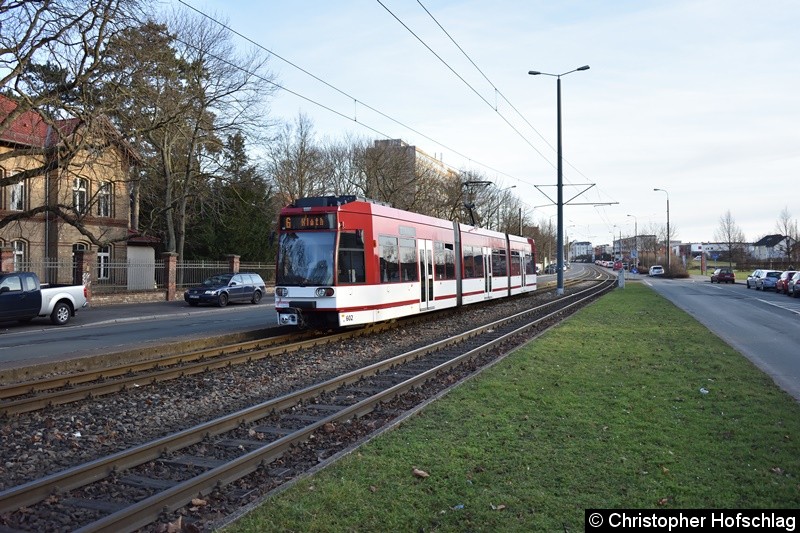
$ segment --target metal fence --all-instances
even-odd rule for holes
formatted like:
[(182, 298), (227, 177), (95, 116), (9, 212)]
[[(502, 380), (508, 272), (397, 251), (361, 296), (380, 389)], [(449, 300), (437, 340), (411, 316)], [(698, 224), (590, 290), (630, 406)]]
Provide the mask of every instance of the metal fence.
[[(163, 259), (147, 263), (107, 262), (100, 264), (94, 264), (85, 283), (91, 285), (93, 294), (116, 294), (165, 290), (167, 276)], [(188, 287), (200, 284), (203, 280), (217, 273), (230, 271), (230, 264), (226, 261), (179, 261), (176, 265), (176, 290), (181, 291)], [(63, 261), (21, 262), (16, 265), (17, 270), (35, 272), (43, 282), (58, 283), (73, 283), (75, 265), (71, 260)], [(275, 264), (241, 262), (239, 272), (254, 272), (260, 274), (267, 285), (273, 285), (275, 278)]]

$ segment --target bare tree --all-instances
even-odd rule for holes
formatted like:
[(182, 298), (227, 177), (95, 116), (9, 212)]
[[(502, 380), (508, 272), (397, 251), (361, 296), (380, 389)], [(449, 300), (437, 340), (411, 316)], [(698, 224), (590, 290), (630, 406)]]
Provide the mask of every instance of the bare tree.
[(793, 255), (796, 255), (798, 243), (800, 239), (800, 233), (798, 230), (798, 225), (797, 220), (793, 220), (787, 206), (780, 212), (776, 225), (776, 229), (779, 234), (785, 237), (785, 241), (780, 245), (783, 249), (784, 254), (790, 263), (793, 259)]
[(322, 150), (316, 143), (314, 137), (313, 124), (309, 117), (301, 113), (293, 124), (285, 124), (268, 149), (268, 170), (275, 187), (279, 205), (287, 205), (299, 198), (324, 195), (329, 191), (325, 172), (326, 168)]
[(662, 236), (666, 233), (666, 228), (664, 224), (658, 224), (651, 222), (639, 228), (639, 246), (645, 255), (645, 261), (655, 265), (658, 261), (658, 253), (663, 242)]
[(105, 96), (118, 102), (117, 121), (147, 157), (147, 167), (143, 170), (138, 191), (144, 206), (142, 230), (146, 233), (161, 231), (167, 251), (183, 256), (187, 226), (198, 213), (216, 178), (225, 177), (220, 165), (224, 139), (238, 133), (250, 132), (266, 126), (265, 97), (272, 93), (264, 56), (256, 51), (236, 53), (229, 32), (210, 20), (183, 12), (174, 12), (165, 24), (151, 21), (131, 29), (114, 42), (112, 57), (105, 71)]
[(339, 196), (348, 194), (365, 196), (363, 186), (365, 181), (364, 162), (364, 155), (370, 140), (348, 137), (341, 141), (329, 141), (325, 143), (322, 149), (327, 186), (331, 194)]
[[(0, 173), (0, 187), (18, 184), (56, 172), (77, 175), (94, 165), (102, 165), (105, 150), (122, 147), (125, 152), (127, 146), (102, 115), (105, 110), (94, 97), (94, 82), (106, 56), (110, 39), (132, 23), (138, 12), (139, 3), (135, 0), (54, 0), (44, 2), (16, 1), (0, 2), (0, 88), (6, 99), (0, 111), (0, 139), (13, 141), (0, 154), (0, 166), (18, 166), (20, 161), (25, 161), (24, 169), (18, 172)], [(99, 245), (126, 237), (109, 238), (96, 233), (83, 222), (90, 209), (77, 210), (67, 202), (49, 201), (42, 205), (29, 204), (26, 208), (0, 219), (0, 228), (10, 223), (31, 218), (46, 212), (75, 227), (90, 241)], [(10, 128), (22, 121), (48, 133), (43, 143), (34, 135), (23, 140)]]
[(729, 266), (733, 267), (733, 262), (734, 258), (740, 259), (743, 257), (744, 249), (745, 237), (743, 232), (737, 224), (729, 209), (719, 220), (719, 226), (715, 232), (714, 237), (716, 241), (725, 244), (728, 252)]
[(376, 141), (365, 153), (366, 192), (369, 197), (382, 201), (401, 209), (414, 210), (418, 183), (415, 167), (415, 148), (395, 139)]

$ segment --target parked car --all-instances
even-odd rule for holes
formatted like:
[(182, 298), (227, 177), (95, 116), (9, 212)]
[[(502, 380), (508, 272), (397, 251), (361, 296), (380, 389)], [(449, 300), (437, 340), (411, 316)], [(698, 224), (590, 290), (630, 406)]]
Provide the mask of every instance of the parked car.
[(788, 288), (788, 284), (792, 277), (796, 272), (792, 270), (789, 270), (782, 272), (776, 283), (775, 289), (777, 293), (784, 293), (789, 294)]
[(37, 317), (49, 317), (52, 323), (56, 325), (65, 325), (77, 310), (88, 305), (86, 297), (87, 290), (85, 285), (40, 284), (37, 274), (33, 272), (16, 272), (0, 273), (0, 322), (15, 320), (21, 322), (28, 322)]
[(735, 275), (731, 268), (727, 267), (723, 267), (721, 268), (717, 268), (711, 276), (710, 282), (712, 283), (716, 282), (719, 283), (725, 282), (726, 283), (735, 283)]
[(202, 285), (187, 289), (184, 294), (184, 299), (189, 305), (194, 306), (201, 304), (213, 304), (223, 308), (230, 302), (250, 302), (254, 304), (259, 303), (266, 292), (265, 283), (259, 274), (253, 273), (222, 273), (214, 275), (203, 281)]
[(663, 266), (659, 265), (654, 265), (649, 268), (648, 275), (651, 276), (663, 276), (664, 274), (664, 270)]
[(755, 283), (761, 271), (759, 268), (746, 277), (746, 288), (749, 289), (752, 287), (755, 287)]
[(796, 298), (800, 296), (800, 271), (797, 271), (788, 282), (787, 294)]
[(557, 266), (555, 263), (551, 263), (546, 266), (544, 270), (544, 274), (553, 274), (557, 273)]
[(769, 270), (761, 270), (759, 276), (756, 280), (755, 286), (756, 290), (760, 290), (775, 289), (776, 283), (781, 274), (781, 271)]

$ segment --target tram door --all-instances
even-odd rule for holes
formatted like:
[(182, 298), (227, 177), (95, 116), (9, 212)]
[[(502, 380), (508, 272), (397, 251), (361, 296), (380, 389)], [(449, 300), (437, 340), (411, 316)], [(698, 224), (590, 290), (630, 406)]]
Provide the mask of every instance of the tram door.
[(482, 252), (483, 259), (484, 265), (484, 283), (485, 287), (484, 298), (487, 299), (491, 297), (492, 287), (492, 249), (489, 247), (483, 247)]
[(433, 241), (430, 240), (418, 239), (418, 253), (420, 280), (420, 310), (427, 310), (435, 307), (434, 294), (434, 264), (433, 260), (434, 250)]

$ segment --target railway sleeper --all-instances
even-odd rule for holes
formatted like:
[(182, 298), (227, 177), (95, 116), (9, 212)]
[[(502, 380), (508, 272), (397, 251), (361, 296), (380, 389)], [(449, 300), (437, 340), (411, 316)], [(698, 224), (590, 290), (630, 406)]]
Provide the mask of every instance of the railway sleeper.
[(264, 445), (263, 441), (254, 440), (246, 439), (222, 439), (214, 443), (220, 446), (239, 449), (248, 449), (246, 450), (256, 449)]
[(309, 404), (304, 407), (310, 410), (315, 410), (325, 412), (329, 412), (334, 413), (342, 410), (347, 406), (343, 405), (316, 404)]
[(195, 466), (208, 469), (220, 466), (226, 463), (228, 461), (206, 457), (201, 457), (186, 455), (182, 455), (174, 458), (163, 458), (158, 461), (164, 464), (171, 464), (183, 466)]
[(127, 507), (130, 504), (121, 502), (115, 502), (104, 500), (77, 498), (72, 497), (70, 498), (66, 498), (60, 501), (61, 504), (71, 507), (91, 510), (109, 514), (116, 512)]
[(289, 420), (297, 420), (297, 421), (314, 423), (327, 417), (328, 415), (324, 414), (316, 415), (311, 415), (299, 413), (288, 413), (284, 416), (282, 416), (282, 419)]
[(252, 427), (251, 429), (256, 432), (275, 436), (280, 438), (296, 430), (289, 428), (279, 428), (271, 426), (265, 426), (261, 425)]
[(132, 474), (130, 474), (119, 478), (119, 482), (128, 486), (136, 488), (153, 489), (160, 490), (162, 491), (172, 487), (178, 483), (177, 481), (165, 479), (157, 479), (149, 477)]

